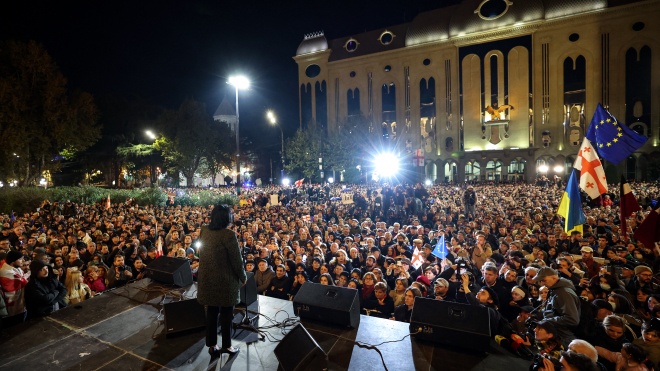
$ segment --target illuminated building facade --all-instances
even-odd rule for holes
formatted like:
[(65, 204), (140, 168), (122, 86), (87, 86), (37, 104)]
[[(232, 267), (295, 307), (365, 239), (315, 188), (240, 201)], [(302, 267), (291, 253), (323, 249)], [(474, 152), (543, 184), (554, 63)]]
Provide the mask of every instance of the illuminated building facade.
[(586, 0), (464, 0), (459, 4), (418, 14), (411, 22), (329, 40), (322, 32), (306, 35), (295, 55), (299, 73), (300, 127), (312, 126), (331, 135), (353, 118), (360, 117), (373, 136), (383, 138), (394, 144), (399, 152), (411, 156), (423, 152), (424, 176), (436, 182), (520, 180), (533, 181), (540, 175), (566, 175), (571, 167), (597, 104), (602, 103), (617, 119), (650, 139), (640, 150), (618, 165), (604, 162), (608, 180), (617, 182), (621, 173), (629, 179), (650, 180), (660, 178), (660, 24), (660, 1)]

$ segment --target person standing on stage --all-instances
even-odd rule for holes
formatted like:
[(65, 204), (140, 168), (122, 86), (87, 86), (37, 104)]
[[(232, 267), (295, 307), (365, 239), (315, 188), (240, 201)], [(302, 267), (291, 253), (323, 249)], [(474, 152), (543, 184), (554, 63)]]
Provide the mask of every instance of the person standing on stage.
[[(228, 227), (233, 221), (233, 212), (229, 206), (221, 205), (214, 207), (211, 213), (211, 220), (209, 225), (201, 228), (199, 253), (200, 261), (198, 272), (198, 290), (197, 301), (206, 307), (206, 321), (207, 333), (206, 344), (209, 348), (209, 354), (214, 358), (223, 353), (234, 355), (239, 352), (239, 348), (231, 346), (231, 325), (233, 317), (233, 306), (239, 303), (240, 287), (245, 284), (247, 279), (236, 234)], [(222, 342), (222, 348), (217, 348), (217, 341), (218, 313), (220, 314)]]

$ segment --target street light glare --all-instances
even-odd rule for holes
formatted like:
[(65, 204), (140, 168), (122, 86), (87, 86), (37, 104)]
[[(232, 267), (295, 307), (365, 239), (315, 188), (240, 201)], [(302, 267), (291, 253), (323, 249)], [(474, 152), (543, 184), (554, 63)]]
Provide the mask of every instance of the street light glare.
[(150, 130), (146, 130), (148, 131), (145, 131), (145, 133), (148, 137), (152, 139), (156, 139), (156, 135)]
[(290, 179), (288, 178), (283, 178), (282, 180), (282, 184), (283, 186), (287, 186), (290, 185)]
[(269, 120), (271, 124), (276, 124), (277, 122), (276, 118), (273, 112), (274, 111), (269, 110), (268, 112), (267, 110), (267, 117)]
[(233, 76), (229, 77), (228, 82), (229, 84), (233, 86), (237, 89), (239, 90), (243, 90), (248, 89), (250, 85), (250, 81), (244, 76), (243, 75), (239, 75), (237, 76)]

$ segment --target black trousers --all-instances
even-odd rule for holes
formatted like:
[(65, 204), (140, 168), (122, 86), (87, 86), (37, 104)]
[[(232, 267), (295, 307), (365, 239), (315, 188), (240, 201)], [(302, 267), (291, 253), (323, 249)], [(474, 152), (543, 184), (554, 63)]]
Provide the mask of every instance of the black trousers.
[(231, 347), (231, 331), (233, 316), (233, 307), (206, 306), (206, 329), (207, 333), (206, 340), (206, 345), (211, 348), (217, 344), (218, 315), (220, 315), (220, 321), (222, 341), (222, 348), (227, 348)]

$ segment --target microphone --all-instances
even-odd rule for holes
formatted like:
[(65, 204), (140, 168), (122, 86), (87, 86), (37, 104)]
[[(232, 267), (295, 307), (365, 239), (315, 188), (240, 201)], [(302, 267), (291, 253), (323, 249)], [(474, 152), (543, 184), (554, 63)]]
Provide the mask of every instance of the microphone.
[(514, 332), (511, 336), (511, 342), (512, 348), (516, 350), (520, 355), (523, 358), (533, 358), (534, 354), (526, 347), (524, 343), (524, 339), (522, 337), (515, 333)]
[(503, 348), (509, 351), (515, 355), (519, 355), (517, 351), (512, 347), (511, 341), (504, 336), (500, 335), (496, 335), (495, 338), (496, 343), (502, 347)]

